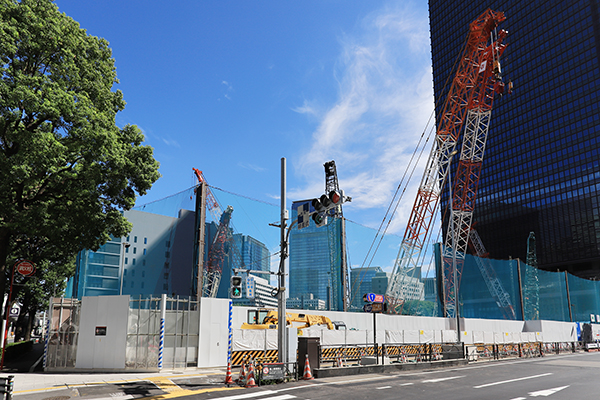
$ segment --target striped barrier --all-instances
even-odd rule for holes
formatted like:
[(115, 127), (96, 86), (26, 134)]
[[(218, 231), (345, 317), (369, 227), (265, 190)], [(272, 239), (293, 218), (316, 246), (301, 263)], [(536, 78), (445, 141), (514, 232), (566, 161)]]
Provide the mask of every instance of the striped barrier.
[(160, 334), (159, 345), (158, 364), (158, 368), (162, 370), (163, 364), (163, 356), (164, 346), (165, 326), (165, 319), (161, 317), (160, 326)]
[(244, 351), (232, 351), (231, 360), (231, 366), (241, 366), (242, 362), (246, 359), (252, 359), (258, 363), (273, 363), (278, 361), (278, 350), (248, 350)]

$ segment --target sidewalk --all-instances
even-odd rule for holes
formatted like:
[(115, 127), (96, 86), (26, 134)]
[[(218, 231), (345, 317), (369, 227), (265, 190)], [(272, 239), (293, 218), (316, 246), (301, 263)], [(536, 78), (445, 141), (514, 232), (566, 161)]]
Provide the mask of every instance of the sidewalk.
[(107, 373), (9, 373), (3, 372), (1, 376), (14, 375), (14, 388), (13, 395), (20, 400), (40, 400), (49, 398), (67, 400), (71, 398), (100, 399), (113, 399), (117, 397), (122, 400), (155, 396), (163, 397), (177, 391), (205, 391), (202, 389), (212, 389), (227, 388), (224, 384), (226, 372), (226, 368), (203, 368), (191, 369), (165, 370), (153, 373), (123, 372)]

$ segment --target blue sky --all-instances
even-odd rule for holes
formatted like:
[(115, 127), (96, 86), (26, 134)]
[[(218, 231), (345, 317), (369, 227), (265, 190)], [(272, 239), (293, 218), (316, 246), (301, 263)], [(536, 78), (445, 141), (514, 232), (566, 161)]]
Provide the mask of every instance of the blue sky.
[[(343, 208), (346, 217), (361, 224), (376, 228), (381, 221), (418, 140), (432, 112), (433, 102), (427, 0), (400, 1), (355, 0), (301, 1), (112, 1), (56, 0), (59, 9), (77, 21), (89, 34), (107, 39), (113, 51), (120, 83), (114, 87), (123, 91), (127, 106), (117, 117), (117, 125), (136, 124), (142, 129), (159, 162), (162, 176), (147, 195), (138, 199), (138, 204), (150, 202), (183, 190), (195, 184), (192, 167), (202, 170), (209, 184), (262, 201), (278, 203), (280, 186), (280, 158), (287, 157), (288, 201), (317, 197), (325, 191), (323, 162), (336, 160), (341, 189), (354, 199)], [(421, 173), (417, 173), (416, 183), (409, 189), (390, 228), (393, 233), (403, 234)]]

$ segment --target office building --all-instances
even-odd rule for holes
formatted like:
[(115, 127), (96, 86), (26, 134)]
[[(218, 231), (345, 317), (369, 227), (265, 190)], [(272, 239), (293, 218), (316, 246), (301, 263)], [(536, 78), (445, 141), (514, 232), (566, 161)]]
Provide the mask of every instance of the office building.
[(242, 282), (242, 299), (233, 299), (233, 304), (252, 307), (271, 308), (277, 308), (278, 304), (277, 297), (272, 297), (277, 288), (270, 285), (268, 280), (258, 276), (255, 276), (250, 273), (249, 275), (244, 274), (244, 278)]
[(351, 305), (353, 309), (362, 310), (364, 304), (363, 296), (368, 293), (385, 294), (385, 289), (381, 292), (375, 292), (372, 284), (372, 280), (376, 275), (377, 273), (381, 273), (384, 271), (379, 267), (367, 267), (363, 268), (355, 268), (351, 269), (350, 274), (351, 300)]
[(306, 295), (303, 295), (298, 298), (290, 298), (286, 300), (286, 308), (291, 309), (314, 310), (327, 310), (328, 308), (325, 301), (314, 297), (311, 293)]
[[(600, 279), (600, 112), (600, 31), (599, 2), (595, 0), (549, 1), (491, 0), (429, 0), (429, 8), (435, 97), (439, 119), (443, 100), (448, 89), (445, 85), (467, 35), (469, 24), (488, 8), (505, 13), (506, 19), (499, 27), (508, 31), (502, 65), (503, 80), (514, 82), (514, 93), (495, 98), (473, 220), (491, 258), (502, 259), (517, 258), (526, 260), (527, 239), (531, 231), (536, 234), (538, 267), (550, 271), (564, 270), (581, 277)], [(442, 211), (448, 202), (448, 192), (442, 196)]]
[[(341, 219), (329, 217), (327, 226), (317, 227), (311, 219), (308, 227), (302, 229), (292, 228), (289, 241), (289, 298), (299, 298), (312, 294), (314, 298), (322, 300), (327, 304), (331, 304), (331, 310), (343, 310), (341, 267)], [(297, 201), (292, 204), (292, 221), (297, 220), (297, 208), (306, 203), (310, 204), (310, 200)]]
[(87, 296), (129, 294), (136, 296), (159, 296), (164, 293), (170, 295), (189, 296), (191, 291), (193, 244), (194, 211), (181, 210), (178, 218), (170, 217), (134, 210), (124, 212), (125, 217), (132, 223), (133, 227), (128, 237), (112, 239), (96, 251), (86, 250), (80, 252), (77, 257), (76, 273), (71, 284), (72, 289), (71, 296), (79, 298)]
[[(133, 226), (129, 236), (122, 238), (113, 238), (96, 251), (84, 250), (77, 255), (75, 276), (69, 280), (66, 295), (79, 298), (87, 296), (128, 294), (134, 296), (157, 297), (164, 293), (172, 296), (191, 297), (196, 290), (191, 286), (196, 284), (194, 262), (194, 240), (195, 212), (181, 209), (177, 218), (135, 210), (123, 213)], [(235, 234), (233, 238), (240, 255), (249, 268), (264, 271), (269, 269), (269, 252), (265, 245), (250, 236)], [(230, 248), (224, 259), (222, 275), (217, 297), (229, 298), (232, 250)], [(205, 244), (204, 257), (206, 262), (218, 228), (217, 223), (209, 222), (205, 224)], [(263, 293), (263, 281), (257, 284), (258, 293)], [(268, 279), (270, 275), (264, 275), (265, 284), (271, 290)]]
[[(232, 234), (234, 248), (230, 249), (229, 255), (234, 251), (238, 254), (235, 257), (229, 256), (225, 258), (222, 273), (221, 283), (217, 295), (218, 298), (229, 298), (230, 281), (232, 274), (231, 268), (242, 268), (257, 271), (270, 272), (270, 253), (267, 247), (261, 242), (251, 236), (240, 234)], [(267, 285), (271, 284), (270, 274), (255, 274), (265, 280)], [(239, 254), (238, 266), (233, 264), (232, 259), (237, 259)]]

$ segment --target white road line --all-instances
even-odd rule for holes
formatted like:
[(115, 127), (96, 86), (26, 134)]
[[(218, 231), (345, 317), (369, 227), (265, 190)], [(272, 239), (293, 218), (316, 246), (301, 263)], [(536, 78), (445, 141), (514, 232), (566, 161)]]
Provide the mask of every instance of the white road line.
[(519, 398), (509, 399), (512, 400), (526, 400), (526, 398), (524, 397), (517, 397)]
[(451, 377), (435, 378), (433, 379), (423, 380), (422, 383), (435, 383), (443, 381), (461, 378), (465, 377), (463, 376), (455, 376)]
[[(271, 395), (277, 393), (276, 391), (268, 390), (266, 391), (254, 392), (244, 393), (246, 394), (235, 395), (223, 397), (219, 397), (219, 400), (237, 400), (250, 398), (268, 395)], [(284, 396), (292, 396), (287, 398), (292, 398), (296, 396), (286, 395)]]
[(296, 398), (297, 397), (292, 395), (286, 394), (285, 395), (281, 395), (272, 397), (269, 397), (268, 400), (286, 400), (294, 398)]
[(545, 376), (552, 375), (552, 373), (547, 373), (543, 374), (526, 377), (523, 377), (509, 380), (491, 383), (475, 386), (472, 388), (482, 388), (497, 385), (514, 382), (524, 380), (532, 379)]
[(392, 387), (393, 386), (384, 386), (382, 387), (375, 388), (378, 390), (383, 389), (388, 389)]
[(407, 386), (415, 384), (411, 382), (409, 383), (405, 383), (398, 385), (401, 386)]

